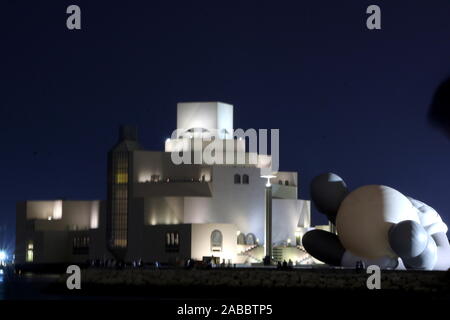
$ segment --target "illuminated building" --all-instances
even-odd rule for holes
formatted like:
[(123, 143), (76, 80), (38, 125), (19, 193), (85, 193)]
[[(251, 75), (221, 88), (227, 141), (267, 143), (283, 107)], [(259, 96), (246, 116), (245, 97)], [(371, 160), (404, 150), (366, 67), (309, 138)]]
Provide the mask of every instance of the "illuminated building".
[[(142, 260), (146, 262), (181, 262), (189, 258), (198, 260), (213, 256), (217, 259), (239, 263), (260, 261), (264, 254), (263, 244), (265, 229), (265, 191), (266, 179), (261, 177), (261, 168), (271, 161), (270, 156), (247, 152), (245, 139), (236, 139), (233, 135), (233, 105), (216, 102), (198, 103), (179, 103), (177, 107), (177, 133), (165, 141), (165, 151), (145, 150), (138, 141), (136, 128), (130, 127), (121, 127), (118, 143), (108, 152), (107, 201), (25, 201), (17, 204), (16, 262), (20, 263), (31, 262), (38, 263), (83, 262), (87, 260), (116, 258), (128, 261)], [(301, 236), (310, 226), (310, 201), (297, 199), (298, 179), (296, 172), (278, 172), (270, 179), (272, 194), (272, 241), (275, 247), (289, 246), (300, 258), (306, 254), (301, 250), (295, 251)], [(208, 164), (205, 160), (197, 164), (176, 164), (172, 159), (173, 151), (184, 155), (188, 153), (194, 157), (206, 149), (205, 137), (210, 137), (213, 131), (217, 133), (218, 138), (231, 144), (233, 154), (239, 151), (245, 156), (245, 163)], [(224, 157), (231, 150), (223, 149)], [(257, 159), (257, 163), (251, 163), (252, 156)]]

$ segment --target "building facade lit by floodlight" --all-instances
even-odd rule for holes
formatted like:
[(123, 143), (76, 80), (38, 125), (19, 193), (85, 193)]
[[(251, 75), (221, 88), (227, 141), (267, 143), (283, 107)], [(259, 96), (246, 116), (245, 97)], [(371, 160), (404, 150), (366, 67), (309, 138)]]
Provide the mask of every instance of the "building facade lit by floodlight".
[[(243, 263), (260, 262), (264, 257), (263, 241), (265, 233), (265, 191), (266, 179), (261, 178), (261, 168), (271, 161), (270, 156), (260, 155), (246, 150), (246, 140), (233, 137), (233, 105), (217, 102), (201, 102), (197, 103), (179, 103), (177, 107), (177, 130), (175, 135), (165, 141), (164, 151), (152, 151), (144, 149), (138, 139), (136, 127), (121, 127), (118, 143), (108, 152), (107, 200), (85, 201), (50, 200), (17, 202), (16, 263), (74, 263), (89, 260), (120, 259), (126, 261), (142, 260), (146, 262), (181, 263), (187, 259), (201, 260), (209, 257), (232, 263)], [(296, 172), (278, 172), (270, 179), (272, 194), (272, 246), (278, 255), (281, 247), (289, 247), (289, 258), (301, 262), (309, 257), (301, 248), (301, 236), (310, 226), (310, 201), (298, 199), (298, 177)], [(202, 140), (214, 131), (226, 146), (233, 146), (232, 152), (242, 152), (245, 156), (245, 162), (178, 164), (173, 162), (172, 153), (195, 155), (208, 147)], [(250, 162), (252, 158), (258, 159), (257, 163)], [(223, 149), (224, 156), (230, 149)]]

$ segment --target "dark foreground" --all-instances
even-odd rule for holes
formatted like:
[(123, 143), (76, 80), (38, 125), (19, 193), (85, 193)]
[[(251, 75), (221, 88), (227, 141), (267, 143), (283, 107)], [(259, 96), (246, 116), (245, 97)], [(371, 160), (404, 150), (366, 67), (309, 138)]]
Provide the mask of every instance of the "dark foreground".
[[(7, 301), (53, 300), (76, 301), (82, 305), (96, 303), (105, 306), (97, 310), (110, 313), (120, 312), (132, 305), (133, 310), (146, 309), (166, 313), (177, 318), (179, 309), (188, 310), (189, 306), (213, 306), (221, 317), (221, 309), (231, 305), (271, 305), (275, 314), (263, 318), (271, 318), (277, 314), (304, 311), (319, 308), (321, 313), (332, 311), (345, 305), (369, 306), (371, 311), (383, 310), (389, 305), (421, 308), (432, 304), (446, 306), (450, 304), (450, 272), (389, 271), (381, 271), (381, 290), (367, 290), (366, 282), (369, 275), (364, 271), (325, 269), (304, 269), (284, 270), (252, 268), (253, 269), (228, 269), (194, 270), (174, 269), (116, 270), (82, 269), (81, 290), (68, 290), (66, 284), (67, 274), (56, 274), (52, 275), (24, 273), (20, 275), (9, 272), (0, 284), (0, 298)], [(71, 304), (69, 309), (79, 313), (84, 308), (78, 309)], [(37, 305), (43, 307), (46, 303)]]
[(340, 294), (361, 296), (368, 295), (372, 296), (393, 295), (413, 297), (425, 296), (429, 299), (444, 300), (450, 301), (450, 272), (408, 271), (381, 271), (381, 290), (368, 290), (367, 285), (369, 274), (364, 271), (322, 268), (312, 269), (293, 269), (283, 270), (259, 268), (204, 269), (187, 270), (183, 269), (128, 269), (122, 270), (100, 269), (81, 269), (81, 290), (68, 290), (66, 283), (68, 275), (64, 273), (42, 274), (25, 272), (19, 275), (11, 270), (3, 275), (2, 289), (0, 299), (16, 299), (75, 298), (111, 297), (126, 298), (135, 297), (155, 299), (187, 298), (194, 299), (228, 299), (256, 297), (267, 297), (266, 292), (271, 292), (271, 298), (289, 298), (288, 292), (304, 292), (310, 294), (331, 295)]

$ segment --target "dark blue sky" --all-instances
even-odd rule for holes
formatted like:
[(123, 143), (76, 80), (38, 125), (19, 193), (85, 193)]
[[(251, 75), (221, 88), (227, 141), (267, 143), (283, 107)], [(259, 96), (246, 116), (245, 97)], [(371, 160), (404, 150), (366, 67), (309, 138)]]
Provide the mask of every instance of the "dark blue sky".
[[(222, 100), (235, 106), (235, 128), (280, 128), (281, 150), (281, 169), (299, 171), (301, 198), (309, 198), (308, 183), (316, 175), (325, 171), (333, 171), (344, 177), (351, 189), (366, 184), (386, 184), (433, 206), (450, 223), (450, 141), (440, 132), (428, 124), (426, 116), (435, 89), (450, 73), (450, 0), (422, 1), (214, 1), (21, 1), (3, 0), (0, 7), (0, 135), (2, 139), (0, 189), (0, 224), (7, 224), (11, 236), (14, 229), (15, 201), (27, 199), (104, 199), (106, 195), (106, 151), (116, 142), (118, 125), (123, 123), (138, 124), (141, 143), (149, 149), (162, 149), (164, 141), (176, 126), (176, 102)], [(82, 9), (82, 31), (66, 30), (66, 6), (77, 3)], [(366, 7), (377, 3), (382, 9), (382, 31), (366, 30)], [(314, 212), (313, 222), (324, 223), (324, 219)]]

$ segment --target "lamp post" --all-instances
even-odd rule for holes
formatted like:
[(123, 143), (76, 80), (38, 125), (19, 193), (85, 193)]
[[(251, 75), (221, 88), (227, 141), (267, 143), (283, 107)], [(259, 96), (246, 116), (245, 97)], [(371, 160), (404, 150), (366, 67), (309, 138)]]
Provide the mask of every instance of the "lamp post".
[(264, 248), (265, 253), (264, 264), (266, 265), (270, 265), (272, 260), (272, 187), (270, 181), (271, 178), (276, 177), (272, 175), (266, 175), (261, 178), (266, 178), (267, 182), (265, 186), (265, 229)]

